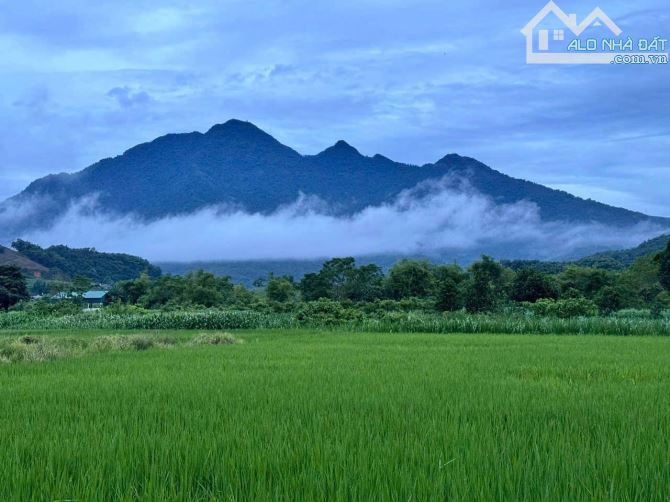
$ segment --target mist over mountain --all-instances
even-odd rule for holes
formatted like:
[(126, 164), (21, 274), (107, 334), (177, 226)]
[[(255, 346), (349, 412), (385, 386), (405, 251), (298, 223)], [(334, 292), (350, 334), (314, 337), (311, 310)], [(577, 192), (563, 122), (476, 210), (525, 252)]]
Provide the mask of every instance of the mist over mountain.
[(170, 134), (131, 148), (118, 157), (104, 159), (77, 173), (51, 175), (34, 181), (24, 191), (0, 204), (0, 238), (5, 242), (21, 236), (43, 245), (65, 244), (138, 254), (152, 259), (182, 261), (220, 259), (316, 258), (345, 254), (428, 253), (446, 250), (463, 256), (503, 249), (507, 257), (512, 251), (520, 257), (556, 258), (633, 245), (670, 227), (670, 219), (651, 216), (581, 198), (528, 181), (512, 178), (471, 158), (451, 153), (434, 163), (418, 166), (399, 163), (380, 155), (367, 157), (342, 140), (317, 155), (302, 155), (250, 123), (232, 119), (203, 133)]

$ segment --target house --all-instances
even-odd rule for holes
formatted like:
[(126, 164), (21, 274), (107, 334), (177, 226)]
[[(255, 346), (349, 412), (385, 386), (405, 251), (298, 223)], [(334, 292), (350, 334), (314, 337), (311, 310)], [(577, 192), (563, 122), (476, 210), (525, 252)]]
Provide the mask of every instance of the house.
[[(619, 36), (623, 32), (600, 8), (596, 8), (578, 24), (576, 14), (567, 14), (552, 0), (547, 3), (526, 25), (521, 31), (526, 36), (526, 55), (527, 63), (575, 64), (584, 63), (610, 63), (612, 59), (612, 53), (596, 52), (567, 52), (565, 41), (580, 36), (587, 28), (605, 26), (615, 36)], [(544, 26), (548, 23), (554, 27)]]
[(86, 292), (82, 294), (84, 308), (89, 309), (97, 309), (102, 307), (108, 292), (101, 290), (92, 290)]
[(104, 290), (90, 290), (83, 293), (71, 292), (60, 292), (55, 294), (50, 297), (52, 301), (75, 300), (79, 299), (82, 305), (85, 310), (98, 309), (102, 307), (108, 292)]

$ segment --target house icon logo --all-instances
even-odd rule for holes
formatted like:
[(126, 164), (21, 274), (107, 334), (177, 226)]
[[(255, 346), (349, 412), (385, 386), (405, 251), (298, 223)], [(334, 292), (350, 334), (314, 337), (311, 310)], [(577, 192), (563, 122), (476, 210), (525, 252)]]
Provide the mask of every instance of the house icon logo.
[(567, 14), (552, 0), (547, 3), (526, 25), (520, 32), (526, 36), (526, 62), (530, 64), (608, 64), (612, 62), (614, 54), (610, 52), (599, 52), (595, 50), (598, 40), (591, 38), (593, 49), (589, 46), (587, 51), (570, 51), (565, 42), (567, 30), (574, 36), (567, 40), (578, 38), (588, 30), (593, 29), (612, 37), (618, 37), (623, 32), (612, 19), (601, 9), (597, 7), (578, 24), (576, 14)]

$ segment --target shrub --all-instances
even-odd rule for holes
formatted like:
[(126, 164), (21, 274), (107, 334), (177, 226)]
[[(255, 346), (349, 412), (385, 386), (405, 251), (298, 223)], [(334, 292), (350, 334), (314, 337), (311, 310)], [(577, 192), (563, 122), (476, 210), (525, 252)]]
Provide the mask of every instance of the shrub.
[(525, 303), (524, 305), (537, 316), (555, 317), (562, 318), (582, 317), (597, 316), (598, 309), (594, 302), (582, 297), (580, 298), (570, 298), (558, 300), (546, 299), (541, 299), (534, 303)]

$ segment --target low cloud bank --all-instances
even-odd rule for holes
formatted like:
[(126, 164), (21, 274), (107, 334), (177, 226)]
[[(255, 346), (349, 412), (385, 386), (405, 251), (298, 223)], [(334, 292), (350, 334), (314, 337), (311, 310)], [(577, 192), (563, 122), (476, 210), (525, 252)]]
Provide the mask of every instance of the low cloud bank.
[(136, 254), (154, 261), (242, 260), (265, 259), (304, 259), (351, 255), (358, 256), (377, 254), (441, 254), (490, 253), (498, 257), (503, 248), (507, 256), (559, 259), (594, 250), (632, 247), (662, 231), (659, 227), (646, 224), (620, 229), (598, 224), (547, 223), (540, 220), (538, 206), (527, 202), (499, 205), (481, 194), (462, 186), (456, 188), (452, 179), (439, 182), (425, 183), (403, 192), (391, 203), (368, 208), (352, 216), (345, 217), (329, 214), (322, 201), (302, 195), (295, 202), (268, 215), (216, 207), (210, 207), (189, 215), (174, 216), (147, 223), (131, 216), (104, 216), (95, 210), (95, 198), (88, 198), (75, 204), (47, 230), (27, 231), (18, 236), (41, 245), (64, 244), (75, 247), (93, 247), (102, 251)]

